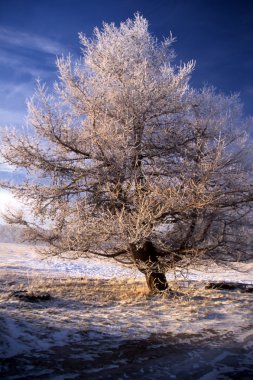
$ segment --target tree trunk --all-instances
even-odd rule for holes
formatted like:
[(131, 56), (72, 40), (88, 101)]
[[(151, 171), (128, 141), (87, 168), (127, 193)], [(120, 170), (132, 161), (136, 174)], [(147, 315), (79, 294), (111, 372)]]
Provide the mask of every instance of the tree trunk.
[(131, 251), (137, 267), (141, 272), (145, 274), (147, 284), (149, 289), (153, 292), (160, 292), (165, 290), (169, 287), (164, 273), (161, 269), (159, 265), (158, 255), (157, 254), (157, 250), (151, 241), (146, 241), (142, 247), (138, 249), (135, 245), (131, 245)]

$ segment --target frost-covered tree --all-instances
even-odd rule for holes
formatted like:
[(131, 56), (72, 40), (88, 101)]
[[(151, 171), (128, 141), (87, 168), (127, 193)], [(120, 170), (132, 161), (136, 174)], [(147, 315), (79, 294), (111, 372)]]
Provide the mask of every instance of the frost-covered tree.
[(9, 215), (8, 221), (26, 226), (27, 236), (30, 240), (47, 242), (51, 253), (57, 255), (72, 255), (76, 257), (94, 255), (103, 256), (134, 265), (145, 274), (148, 285), (152, 290), (163, 290), (168, 287), (164, 271), (175, 266), (185, 267), (193, 262), (197, 263), (206, 258), (217, 260), (233, 260), (246, 257), (250, 254), (251, 242), (249, 235), (253, 194), (250, 152), (245, 131), (248, 123), (241, 118), (241, 108), (236, 96), (227, 97), (215, 93), (212, 89), (194, 90), (189, 87), (189, 79), (194, 67), (194, 61), (177, 67), (173, 62), (172, 36), (160, 43), (149, 33), (147, 20), (137, 14), (134, 20), (128, 20), (117, 27), (113, 24), (104, 24), (103, 30), (95, 29), (93, 38), (89, 39), (81, 34), (82, 58), (77, 62), (72, 62), (71, 57), (57, 59), (59, 79), (51, 93), (44, 86), (38, 85), (37, 91), (28, 105), (28, 126), (21, 132), (8, 130), (3, 138), (2, 154), (8, 163), (28, 171), (27, 181), (22, 184), (4, 183), (19, 197), (30, 206), (33, 218), (20, 213)]

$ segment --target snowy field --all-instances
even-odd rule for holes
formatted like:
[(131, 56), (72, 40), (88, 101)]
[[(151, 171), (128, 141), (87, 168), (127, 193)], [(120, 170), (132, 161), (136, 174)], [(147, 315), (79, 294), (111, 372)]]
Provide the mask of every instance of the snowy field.
[(104, 260), (92, 259), (80, 259), (74, 260), (60, 259), (56, 257), (50, 258), (37, 254), (34, 249), (30, 246), (5, 243), (0, 243), (0, 256), (1, 260), (0, 265), (0, 270), (15, 271), (27, 273), (28, 276), (32, 274), (39, 273), (43, 276), (66, 276), (70, 275), (75, 276), (86, 276), (94, 278), (112, 278), (118, 275), (124, 277), (135, 277), (140, 276), (138, 272), (122, 266), (114, 262), (109, 262)]
[[(153, 296), (149, 295), (142, 275), (132, 269), (123, 267), (118, 264), (97, 260), (84, 260), (66, 261), (55, 258), (42, 260), (30, 246), (1, 243), (0, 248), (0, 379), (7, 379), (143, 379), (199, 379), (203, 380), (222, 379), (253, 379), (253, 306), (252, 293), (204, 289), (203, 280), (224, 280), (248, 283), (253, 283), (253, 264), (237, 265), (239, 271), (213, 267), (207, 272), (198, 272), (192, 269), (188, 278), (196, 280), (199, 286), (191, 285), (191, 289), (179, 288), (180, 282), (173, 281), (173, 274), (166, 275), (175, 291), (173, 295)], [(31, 293), (40, 291), (47, 292), (52, 296), (49, 300), (31, 303), (12, 297), (15, 290), (26, 290)]]
[[(143, 275), (137, 270), (121, 265), (114, 261), (109, 261), (101, 259), (92, 258), (92, 259), (82, 258), (75, 260), (60, 259), (56, 257), (48, 257), (39, 255), (35, 251), (32, 246), (19, 244), (4, 243), (0, 243), (0, 271), (8, 271), (11, 273), (26, 273), (28, 277), (34, 274), (40, 274), (43, 276), (85, 276), (93, 278), (104, 278), (108, 279), (118, 277), (122, 278), (143, 279)], [(176, 278), (183, 279), (185, 275), (189, 280), (217, 281), (221, 281), (225, 279), (232, 282), (253, 283), (253, 263), (245, 264), (236, 263), (234, 266), (237, 270), (229, 268), (220, 268), (216, 266), (208, 267), (201, 270), (192, 269), (187, 273), (183, 272), (173, 273), (167, 273), (167, 278), (172, 279)]]

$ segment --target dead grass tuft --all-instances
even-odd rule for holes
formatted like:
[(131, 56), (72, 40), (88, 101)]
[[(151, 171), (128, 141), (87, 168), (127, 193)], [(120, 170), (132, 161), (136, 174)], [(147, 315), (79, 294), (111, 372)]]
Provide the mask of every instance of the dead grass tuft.
[(19, 291), (26, 291), (30, 293), (34, 293), (39, 292), (48, 293), (55, 298), (74, 299), (79, 301), (88, 302), (106, 303), (116, 301), (114, 302), (130, 303), (139, 301), (142, 299), (146, 299), (149, 295), (149, 291), (144, 281), (107, 279), (93, 279), (82, 277), (65, 277), (65, 278), (41, 277), (40, 275), (20, 276), (14, 275), (10, 276), (2, 276), (0, 283), (2, 296), (8, 288), (8, 292)]

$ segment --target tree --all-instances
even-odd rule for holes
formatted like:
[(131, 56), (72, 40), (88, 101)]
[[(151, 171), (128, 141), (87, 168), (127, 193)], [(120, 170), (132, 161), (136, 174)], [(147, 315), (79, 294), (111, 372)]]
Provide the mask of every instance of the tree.
[(126, 264), (132, 264), (145, 274), (149, 288), (154, 291), (165, 290), (168, 286), (165, 275), (166, 269), (196, 263), (206, 258), (217, 260), (231, 260), (249, 257), (251, 250), (251, 241), (249, 235), (253, 194), (250, 154), (250, 148), (245, 131), (251, 120), (243, 120), (240, 103), (236, 96), (225, 97), (208, 88), (197, 91), (189, 87), (189, 79), (194, 67), (193, 61), (178, 67), (173, 64), (172, 36), (160, 43), (149, 33), (147, 20), (137, 14), (134, 20), (128, 20), (117, 27), (113, 24), (104, 24), (103, 30), (95, 29), (93, 40), (80, 35), (83, 55), (79, 62), (72, 63), (71, 57), (58, 59), (59, 80), (51, 93), (39, 83), (35, 94), (28, 104), (28, 127), (21, 132), (8, 130), (3, 137), (2, 154), (10, 165), (25, 169), (29, 175), (22, 185), (5, 182), (4, 186), (13, 190), (15, 194), (29, 204), (34, 218), (28, 218), (21, 212), (7, 216), (8, 222), (25, 225), (29, 240), (48, 242), (52, 254), (62, 255), (71, 253), (76, 256), (98, 255), (114, 259)]

